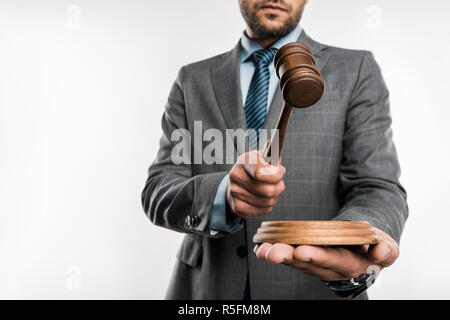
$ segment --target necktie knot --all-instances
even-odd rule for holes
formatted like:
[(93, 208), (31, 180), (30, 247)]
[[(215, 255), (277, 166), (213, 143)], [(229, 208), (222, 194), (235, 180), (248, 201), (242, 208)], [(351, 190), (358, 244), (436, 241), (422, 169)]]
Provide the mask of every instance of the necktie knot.
[(251, 59), (255, 65), (255, 66), (259, 66), (263, 65), (264, 66), (268, 66), (271, 61), (272, 61), (277, 50), (276, 48), (270, 48), (268, 49), (263, 49), (256, 51), (252, 54)]

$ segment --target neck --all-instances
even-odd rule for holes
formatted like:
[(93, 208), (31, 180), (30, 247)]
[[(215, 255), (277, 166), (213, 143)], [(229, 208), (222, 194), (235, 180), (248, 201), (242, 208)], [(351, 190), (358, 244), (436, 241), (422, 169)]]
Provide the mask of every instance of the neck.
[(268, 48), (275, 43), (278, 39), (268, 38), (261, 39), (255, 36), (255, 34), (247, 27), (245, 31), (248, 37), (259, 45), (263, 48), (267, 49)]

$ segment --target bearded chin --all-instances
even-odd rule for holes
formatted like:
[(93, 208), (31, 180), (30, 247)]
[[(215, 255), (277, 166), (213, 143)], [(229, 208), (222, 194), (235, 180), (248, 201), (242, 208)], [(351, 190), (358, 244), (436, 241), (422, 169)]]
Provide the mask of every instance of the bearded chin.
[(251, 10), (247, 2), (240, 1), (241, 7), (241, 11), (246, 22), (248, 26), (256, 37), (259, 39), (279, 39), (285, 36), (295, 29), (301, 18), (303, 12), (303, 8), (297, 8), (293, 15), (289, 15), (288, 19), (278, 28), (273, 28), (268, 27), (261, 22), (263, 20), (258, 18), (257, 13), (259, 11), (258, 8)]
[(259, 19), (255, 15), (248, 19), (247, 24), (254, 34), (258, 39), (279, 39), (285, 36), (295, 29), (297, 25), (299, 20), (294, 19), (290, 17), (283, 25), (278, 28), (269, 28), (262, 24)]

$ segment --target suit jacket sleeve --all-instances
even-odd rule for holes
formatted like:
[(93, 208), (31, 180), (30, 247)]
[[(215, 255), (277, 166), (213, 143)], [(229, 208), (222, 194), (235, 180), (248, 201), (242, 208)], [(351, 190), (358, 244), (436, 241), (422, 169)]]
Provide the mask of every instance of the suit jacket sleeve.
[(399, 182), (400, 168), (395, 147), (392, 140), (391, 118), (390, 114), (389, 93), (382, 77), (380, 69), (371, 53), (366, 51), (361, 63), (358, 79), (352, 94), (351, 102), (347, 111), (346, 122), (344, 136), (343, 155), (339, 174), (341, 207), (335, 220), (359, 220), (368, 221), (374, 226), (385, 232), (398, 242), (408, 215), (408, 208), (406, 200), (406, 191)]
[(160, 142), (157, 157), (148, 169), (148, 177), (141, 198), (145, 213), (154, 224), (180, 232), (200, 234), (208, 236), (221, 237), (223, 233), (211, 232), (210, 225), (210, 214), (217, 188), (228, 172), (222, 172), (207, 174), (202, 174), (193, 176), (191, 164), (187, 163), (175, 164), (171, 157), (173, 147), (179, 141), (171, 141), (172, 133), (178, 129), (188, 133), (188, 129), (183, 86), (183, 80), (184, 68), (182, 68), (171, 90), (162, 119), (162, 128), (163, 132)]

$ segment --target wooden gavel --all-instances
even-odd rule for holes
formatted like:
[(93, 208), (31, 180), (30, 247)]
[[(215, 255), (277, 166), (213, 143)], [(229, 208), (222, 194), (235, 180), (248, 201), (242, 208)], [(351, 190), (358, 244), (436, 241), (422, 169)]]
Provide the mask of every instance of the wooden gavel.
[(281, 153), (285, 135), (293, 107), (298, 108), (306, 108), (316, 103), (321, 97), (324, 91), (324, 82), (321, 77), (320, 72), (315, 65), (315, 60), (308, 46), (297, 42), (293, 42), (285, 45), (279, 49), (274, 59), (275, 70), (280, 80), (280, 87), (283, 96), (284, 104), (280, 117), (278, 119), (276, 130), (266, 145), (263, 154), (267, 162), (272, 162), (272, 142), (278, 138), (278, 153), (277, 162)]
[[(306, 45), (299, 43), (289, 43), (279, 49), (274, 59), (275, 68), (280, 81), (280, 87), (283, 95), (284, 105), (277, 123), (276, 131), (266, 145), (263, 155), (267, 162), (272, 162), (272, 147), (278, 133), (278, 152), (277, 163), (281, 152), (286, 131), (293, 107), (298, 108), (308, 107), (316, 103), (321, 97), (324, 91), (324, 82), (315, 64), (315, 60), (310, 50)], [(285, 243), (293, 245), (307, 244), (312, 245), (353, 245), (374, 244), (379, 242), (378, 236), (368, 222), (358, 221), (264, 221), (253, 238), (253, 242), (259, 244), (266, 242), (271, 243)]]

